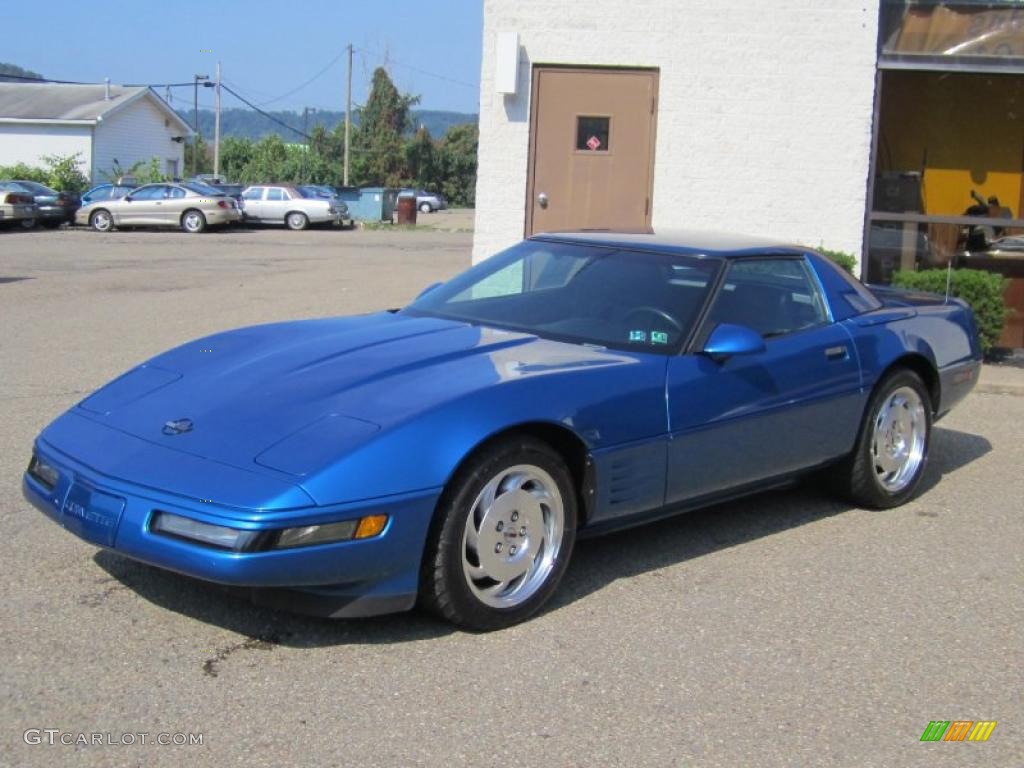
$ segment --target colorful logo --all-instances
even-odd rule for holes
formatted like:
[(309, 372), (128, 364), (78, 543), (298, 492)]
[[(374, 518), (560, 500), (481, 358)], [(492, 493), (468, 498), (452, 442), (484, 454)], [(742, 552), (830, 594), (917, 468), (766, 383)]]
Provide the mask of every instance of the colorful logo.
[(919, 741), (987, 741), (998, 721), (930, 721)]

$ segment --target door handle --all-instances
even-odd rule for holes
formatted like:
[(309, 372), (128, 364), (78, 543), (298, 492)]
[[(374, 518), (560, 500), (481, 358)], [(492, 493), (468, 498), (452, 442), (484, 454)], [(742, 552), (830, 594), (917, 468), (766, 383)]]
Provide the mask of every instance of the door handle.
[(843, 360), (848, 358), (848, 349), (844, 344), (839, 346), (834, 346), (826, 349), (825, 354), (826, 358), (831, 361), (838, 360)]
[(549, 199), (547, 193), (542, 192), (537, 195), (537, 200), (538, 204), (542, 209), (546, 209), (549, 203)]

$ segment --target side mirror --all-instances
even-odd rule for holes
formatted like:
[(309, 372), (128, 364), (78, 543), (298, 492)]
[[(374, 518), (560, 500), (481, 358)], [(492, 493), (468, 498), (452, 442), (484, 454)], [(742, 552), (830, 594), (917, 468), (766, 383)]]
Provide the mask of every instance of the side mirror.
[(129, 203), (133, 201), (133, 197), (131, 195), (127, 195), (122, 199), (126, 202), (130, 202)]
[(423, 297), (437, 288), (443, 284), (440, 282), (436, 282), (423, 289), (415, 298), (415, 301)]
[(713, 331), (704, 346), (703, 353), (719, 363), (731, 357), (738, 355), (750, 355), (764, 352), (766, 348), (763, 338), (751, 328), (745, 326), (729, 324), (720, 324)]

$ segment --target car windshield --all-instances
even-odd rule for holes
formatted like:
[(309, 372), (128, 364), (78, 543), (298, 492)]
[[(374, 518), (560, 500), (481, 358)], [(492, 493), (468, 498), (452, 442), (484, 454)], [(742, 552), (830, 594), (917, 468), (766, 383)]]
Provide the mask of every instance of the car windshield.
[(692, 330), (720, 265), (718, 260), (681, 255), (642, 252), (600, 246), (528, 240), (477, 265), (443, 285), (427, 292), (402, 312), (414, 315), (431, 316), (526, 332), (547, 338), (625, 349), (635, 349), (666, 354), (676, 351)]
[(179, 185), (193, 192), (202, 196), (224, 196), (223, 192), (211, 186), (198, 182), (186, 182)]

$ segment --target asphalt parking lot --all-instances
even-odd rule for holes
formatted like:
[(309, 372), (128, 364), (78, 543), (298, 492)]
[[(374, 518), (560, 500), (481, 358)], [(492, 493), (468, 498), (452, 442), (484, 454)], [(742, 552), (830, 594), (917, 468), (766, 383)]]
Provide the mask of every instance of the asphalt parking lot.
[[(1001, 386), (987, 386), (937, 426), (923, 495), (902, 509), (881, 513), (850, 508), (812, 486), (772, 493), (581, 544), (551, 608), (525, 625), (490, 635), (466, 634), (417, 613), (368, 620), (329, 622), (258, 609), (207, 586), (103, 553), (65, 533), (22, 500), (19, 487), (34, 435), (55, 416), (111, 377), (169, 346), (231, 326), (400, 306), (426, 285), (468, 266), (471, 235), (437, 218), (432, 231), (241, 230), (190, 236), (175, 232), (0, 231), (0, 511), (4, 588), (0, 615), (0, 765), (629, 766), (1007, 766), (1024, 764), (1024, 523), (1021, 512), (1024, 495), (1024, 371), (997, 371)], [(29, 744), (27, 728), (91, 734), (203, 734), (201, 745)], [(997, 720), (987, 743), (919, 743), (929, 720)]]

